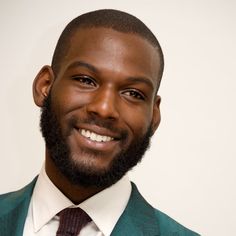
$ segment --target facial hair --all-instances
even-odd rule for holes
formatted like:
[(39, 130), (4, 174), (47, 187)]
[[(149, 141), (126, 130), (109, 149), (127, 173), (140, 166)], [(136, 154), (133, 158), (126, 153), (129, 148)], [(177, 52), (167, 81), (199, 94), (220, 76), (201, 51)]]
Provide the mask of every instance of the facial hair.
[[(115, 156), (110, 165), (106, 170), (98, 171), (91, 168), (85, 168), (85, 166), (81, 166), (73, 160), (71, 151), (66, 139), (67, 135), (63, 134), (61, 126), (51, 105), (51, 92), (48, 97), (45, 99), (44, 104), (41, 110), (41, 116), (40, 123), (41, 131), (46, 143), (46, 146), (49, 152), (50, 157), (58, 169), (73, 185), (77, 185), (85, 187), (102, 187), (104, 188), (110, 186), (120, 180), (124, 175), (141, 161), (145, 152), (148, 148), (150, 143), (150, 139), (152, 135), (151, 124), (145, 134), (141, 137), (136, 137), (125, 150), (123, 150)], [(95, 124), (115, 130), (110, 124), (106, 124), (104, 121), (96, 120), (90, 117), (87, 122)], [(126, 143), (128, 134), (125, 131), (121, 133), (121, 142)], [(95, 156), (99, 154), (94, 151), (90, 153)], [(73, 119), (68, 123), (72, 123), (68, 126), (73, 126)]]

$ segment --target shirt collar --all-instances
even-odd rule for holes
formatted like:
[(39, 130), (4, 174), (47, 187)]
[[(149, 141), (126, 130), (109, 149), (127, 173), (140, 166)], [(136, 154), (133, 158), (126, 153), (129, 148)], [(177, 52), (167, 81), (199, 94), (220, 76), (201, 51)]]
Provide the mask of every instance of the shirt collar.
[(115, 184), (107, 188), (88, 199), (76, 206), (54, 185), (47, 175), (45, 170), (45, 166), (43, 166), (35, 186), (32, 198), (33, 221), (35, 233), (38, 231), (46, 224), (58, 213), (62, 210), (68, 207), (79, 207), (85, 211), (89, 215), (93, 221), (104, 235), (110, 235), (113, 229), (119, 218), (123, 212), (128, 202), (131, 192), (131, 184), (127, 176), (125, 176)]

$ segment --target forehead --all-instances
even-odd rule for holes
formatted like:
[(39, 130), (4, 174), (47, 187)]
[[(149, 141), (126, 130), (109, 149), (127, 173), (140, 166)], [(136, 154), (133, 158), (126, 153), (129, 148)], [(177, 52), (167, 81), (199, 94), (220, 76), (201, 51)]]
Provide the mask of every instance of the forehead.
[(114, 74), (116, 73), (131, 74), (136, 74), (141, 76), (145, 76), (151, 79), (155, 85), (158, 78), (160, 67), (160, 62), (157, 49), (149, 42), (141, 37), (135, 34), (119, 32), (115, 30), (107, 28), (83, 28), (74, 32), (70, 39), (68, 51), (66, 55), (61, 62), (62, 67), (65, 69), (71, 64), (81, 60), (93, 65), (102, 70), (111, 70)]

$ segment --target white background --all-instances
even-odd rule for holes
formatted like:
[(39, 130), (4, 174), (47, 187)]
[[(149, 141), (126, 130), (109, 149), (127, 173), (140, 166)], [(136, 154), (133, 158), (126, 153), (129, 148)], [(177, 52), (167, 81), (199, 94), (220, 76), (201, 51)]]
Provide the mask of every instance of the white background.
[(236, 1), (230, 0), (190, 0), (108, 1), (76, 0), (72, 1), (44, 0), (39, 1), (9, 0), (0, 0), (0, 66), (1, 70), (0, 89), (0, 146), (1, 150), (0, 163), (0, 193), (17, 189), (25, 185), (40, 171), (44, 158), (44, 144), (39, 131), (39, 109), (33, 105), (31, 90), (32, 81), (43, 64), (50, 64), (55, 44), (65, 24), (78, 15), (87, 11), (103, 8), (113, 8), (127, 11), (135, 15), (145, 22), (157, 36), (163, 48), (166, 64), (165, 71), (160, 91), (161, 98), (162, 122), (152, 142), (152, 147), (146, 155), (144, 160), (130, 175), (148, 201), (157, 208), (165, 212), (181, 223), (203, 235), (212, 236), (236, 236), (236, 183), (236, 147), (236, 108), (235, 104), (236, 96)]

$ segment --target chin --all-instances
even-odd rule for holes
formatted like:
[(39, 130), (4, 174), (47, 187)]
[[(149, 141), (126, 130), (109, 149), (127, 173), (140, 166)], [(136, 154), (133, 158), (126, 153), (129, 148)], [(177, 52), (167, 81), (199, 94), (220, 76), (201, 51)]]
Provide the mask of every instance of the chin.
[(109, 172), (116, 156), (119, 156), (119, 153), (111, 155), (112, 154), (106, 154), (95, 151), (82, 151), (78, 152), (71, 152), (71, 157), (70, 157), (72, 165), (74, 165), (77, 170), (80, 171), (84, 171), (91, 174), (93, 173), (96, 174), (101, 174), (107, 172)]

